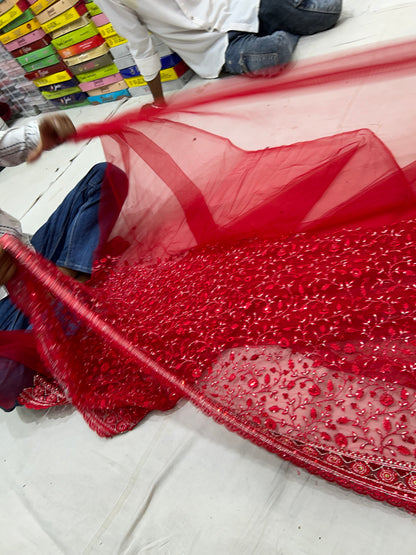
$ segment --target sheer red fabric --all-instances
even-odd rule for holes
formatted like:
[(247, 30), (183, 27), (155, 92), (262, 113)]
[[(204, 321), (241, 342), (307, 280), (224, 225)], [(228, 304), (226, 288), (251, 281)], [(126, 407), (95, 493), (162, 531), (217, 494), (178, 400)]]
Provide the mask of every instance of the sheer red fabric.
[(30, 315), (43, 372), (37, 374), (34, 388), (26, 389), (20, 399), (27, 407), (38, 408), (71, 402), (99, 435), (109, 436), (132, 429), (150, 410), (169, 410), (183, 396), (232, 431), (327, 479), (416, 513), (416, 450), (415, 303), (416, 221), (414, 134), (416, 123), (413, 95), (416, 83), (416, 51), (414, 42), (318, 63), (295, 66), (274, 81), (225, 80), (220, 86), (175, 100), (164, 112), (129, 113), (110, 122), (78, 130), (78, 140), (101, 134), (108, 160), (121, 167), (130, 178), (129, 194), (113, 233), (111, 244), (123, 244), (123, 253), (106, 252), (87, 285), (75, 283), (10, 237), (0, 242), (16, 259), (19, 270), (10, 287), (15, 302)]

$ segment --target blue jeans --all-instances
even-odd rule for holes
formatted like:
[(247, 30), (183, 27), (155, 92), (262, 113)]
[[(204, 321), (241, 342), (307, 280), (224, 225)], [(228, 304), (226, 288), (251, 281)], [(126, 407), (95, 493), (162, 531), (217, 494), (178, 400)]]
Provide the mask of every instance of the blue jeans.
[[(128, 183), (125, 173), (111, 164), (101, 163), (94, 166), (82, 180), (78, 183), (48, 220), (34, 235), (31, 242), (36, 251), (59, 266), (84, 273), (91, 274), (94, 261), (100, 257), (101, 249), (105, 244), (118, 216), (120, 208), (127, 194)], [(17, 405), (17, 399), (21, 391), (32, 384), (34, 374), (32, 370), (20, 364), (2, 360), (0, 376), (0, 407), (9, 411)], [(27, 330), (29, 326), (28, 318), (7, 297), (0, 302), (0, 330)]]
[[(43, 226), (33, 235), (31, 242), (36, 251), (59, 266), (91, 274), (93, 254), (99, 240), (98, 209), (101, 193), (101, 188), (107, 164), (103, 163), (95, 165), (67, 196), (62, 203)], [(0, 302), (0, 330), (9, 330), (26, 329), (29, 325), (27, 319), (7, 297)]]
[(342, 0), (261, 0), (259, 10), (259, 34), (231, 31), (228, 35), (229, 42), (225, 56), (224, 71), (234, 74), (250, 74), (264, 76), (276, 74), (285, 65), (289, 63), (300, 35), (309, 35), (326, 30), (334, 26), (338, 20), (342, 9)]

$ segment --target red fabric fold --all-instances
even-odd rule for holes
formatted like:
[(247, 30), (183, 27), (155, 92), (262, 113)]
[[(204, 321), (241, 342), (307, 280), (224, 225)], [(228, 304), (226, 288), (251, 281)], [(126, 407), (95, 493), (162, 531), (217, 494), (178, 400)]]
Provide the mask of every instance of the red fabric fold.
[(25, 390), (20, 400), (34, 409), (66, 401), (77, 407), (93, 430), (106, 437), (132, 429), (150, 410), (169, 410), (183, 395), (221, 424), (292, 462), (341, 485), (416, 512), (416, 431), (413, 414), (416, 406), (415, 355), (415, 155), (408, 142), (416, 127), (413, 93), (416, 80), (416, 59), (414, 42), (311, 64), (300, 64), (272, 81), (227, 80), (207, 92), (189, 93), (156, 114), (131, 112), (106, 123), (79, 129), (78, 140), (101, 134), (106, 157), (128, 174), (130, 190), (110, 239), (128, 247), (121, 253), (101, 258), (89, 283), (82, 285), (74, 283), (10, 237), (0, 241), (16, 260), (20, 271), (10, 288), (14, 300), (30, 315), (39, 355), (53, 380), (38, 377), (34, 387)]

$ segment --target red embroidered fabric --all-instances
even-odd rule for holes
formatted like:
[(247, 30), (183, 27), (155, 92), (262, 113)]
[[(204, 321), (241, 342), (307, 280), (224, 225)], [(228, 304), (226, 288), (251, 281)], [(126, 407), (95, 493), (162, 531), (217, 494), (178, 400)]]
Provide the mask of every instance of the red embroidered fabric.
[[(30, 315), (44, 371), (37, 374), (34, 388), (25, 390), (20, 399), (27, 407), (42, 408), (61, 403), (72, 403), (96, 432), (105, 437), (130, 430), (151, 410), (170, 410), (183, 395), (227, 428), (326, 479), (416, 513), (416, 396), (415, 353), (416, 348), (415, 279), (416, 246), (415, 157), (408, 142), (416, 126), (412, 96), (416, 79), (414, 45), (405, 44), (333, 61), (296, 67), (277, 80), (235, 85), (175, 102), (159, 117), (152, 113), (126, 115), (108, 123), (79, 130), (79, 139), (101, 134), (108, 159), (126, 171), (130, 180), (130, 192), (112, 237), (130, 243), (122, 255), (103, 256), (88, 284), (76, 284), (9, 236), (0, 242), (15, 258), (20, 269), (10, 288), (15, 301)], [(287, 106), (281, 120), (308, 116), (310, 97), (336, 101), (316, 104), (318, 114), (335, 107), (317, 130), (314, 113), (305, 125), (305, 140), (290, 142), (281, 139), (265, 148), (246, 150), (213, 131), (225, 121), (234, 120), (233, 130), (227, 129), (244, 143), (259, 123), (245, 119), (245, 107), (260, 103), (261, 141), (268, 132), (261, 115), (265, 109), (272, 125), (276, 107)], [(206, 129), (188, 124), (189, 111)], [(274, 110), (263, 106), (265, 93)]]

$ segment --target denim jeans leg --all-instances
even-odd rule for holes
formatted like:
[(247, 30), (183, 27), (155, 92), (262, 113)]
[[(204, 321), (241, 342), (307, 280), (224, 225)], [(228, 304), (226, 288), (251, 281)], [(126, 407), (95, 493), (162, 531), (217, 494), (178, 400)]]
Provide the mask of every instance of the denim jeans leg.
[(298, 41), (298, 37), (284, 31), (277, 31), (269, 36), (261, 36), (251, 33), (245, 33), (231, 32), (228, 34), (229, 42), (226, 52), (224, 70), (229, 73), (236, 74), (251, 74), (261, 76), (269, 76), (274, 75), (280, 71), (283, 66), (289, 63), (294, 49)]
[[(98, 242), (99, 233), (98, 218), (98, 206), (100, 198), (101, 186), (107, 163), (102, 163), (93, 167), (68, 195), (47, 221), (33, 236), (31, 241), (36, 251), (56, 264), (87, 273), (91, 272), (93, 252)], [(0, 302), (0, 330), (10, 330), (27, 329), (29, 322), (25, 315), (18, 310), (8, 297)]]
[[(123, 171), (110, 164), (102, 163), (94, 166), (82, 180), (77, 184), (43, 226), (32, 236), (32, 244), (37, 252), (58, 265), (82, 272), (91, 273), (96, 250), (99, 242), (105, 242), (116, 220), (122, 203), (127, 193), (127, 179)], [(0, 330), (11, 330), (26, 329), (29, 324), (28, 320), (14, 305), (8, 297), (0, 302)], [(102, 204), (106, 205), (105, 217), (99, 222), (99, 208)], [(108, 181), (115, 182), (119, 187), (119, 191), (114, 192)]]
[[(119, 212), (128, 192), (128, 182), (126, 174), (114, 165), (105, 163), (95, 165), (88, 173), (71, 191), (47, 221), (32, 237), (32, 244), (37, 252), (57, 265), (85, 273), (91, 273), (94, 260), (99, 256), (100, 247), (105, 244), (118, 216)], [(27, 329), (29, 324), (27, 319), (7, 297), (0, 302), (0, 330), (10, 330)]]
[(94, 166), (80, 182), (74, 187), (61, 204), (48, 220), (32, 237), (32, 244), (36, 251), (59, 266), (86, 273), (91, 273), (94, 251), (98, 243), (100, 231), (98, 220), (98, 211), (102, 184), (106, 170), (107, 164), (102, 163)]
[[(100, 255), (100, 246), (105, 244), (117, 218), (128, 191), (128, 181), (124, 172), (111, 164), (102, 163), (93, 167), (68, 195), (49, 219), (32, 238), (32, 243), (36, 250), (55, 264), (91, 274), (93, 261)], [(11, 410), (18, 405), (18, 396), (24, 388), (32, 386), (34, 372), (20, 364), (2, 359), (0, 366), (0, 408)], [(0, 302), (0, 331), (27, 330), (30, 322), (7, 297)]]
[(259, 35), (269, 35), (277, 30), (283, 30), (298, 35), (308, 35), (327, 30), (333, 27), (338, 21), (342, 8), (342, 0), (261, 0), (259, 11)]
[(15, 305), (11, 302), (9, 296), (0, 301), (0, 331), (19, 330), (23, 330), (28, 328), (29, 322), (27, 318), (23, 313), (19, 311)]

